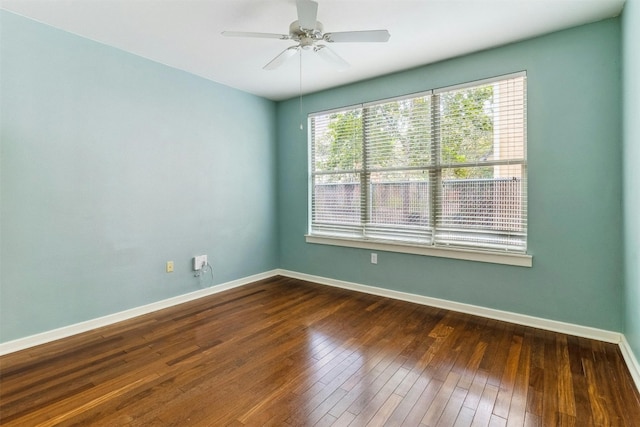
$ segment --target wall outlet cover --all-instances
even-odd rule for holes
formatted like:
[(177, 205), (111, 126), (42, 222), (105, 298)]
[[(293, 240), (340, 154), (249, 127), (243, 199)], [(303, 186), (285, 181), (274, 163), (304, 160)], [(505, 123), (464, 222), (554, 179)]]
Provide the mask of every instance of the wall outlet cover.
[(204, 266), (208, 264), (207, 255), (201, 255), (199, 256), (195, 256), (193, 259), (193, 269), (196, 271), (201, 270)]

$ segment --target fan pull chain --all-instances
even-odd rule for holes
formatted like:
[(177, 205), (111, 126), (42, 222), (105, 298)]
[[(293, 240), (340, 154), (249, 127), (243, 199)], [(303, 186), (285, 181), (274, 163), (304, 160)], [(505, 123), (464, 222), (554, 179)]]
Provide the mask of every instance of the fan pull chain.
[(300, 84), (299, 91), (299, 105), (300, 125), (300, 130), (303, 130), (303, 122), (302, 101), (302, 62), (303, 48), (298, 51), (300, 52), (299, 59), (299, 86)]

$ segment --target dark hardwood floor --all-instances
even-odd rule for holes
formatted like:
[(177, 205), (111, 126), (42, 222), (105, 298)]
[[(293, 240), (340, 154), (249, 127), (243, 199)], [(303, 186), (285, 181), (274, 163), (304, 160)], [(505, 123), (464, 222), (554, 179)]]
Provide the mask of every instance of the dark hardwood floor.
[(385, 425), (396, 426), (640, 426), (640, 398), (616, 345), (550, 332), (281, 277), (276, 277), (90, 332), (0, 357), (0, 423), (4, 426), (92, 425), (117, 426), (238, 426), (242, 425), (307, 426)]

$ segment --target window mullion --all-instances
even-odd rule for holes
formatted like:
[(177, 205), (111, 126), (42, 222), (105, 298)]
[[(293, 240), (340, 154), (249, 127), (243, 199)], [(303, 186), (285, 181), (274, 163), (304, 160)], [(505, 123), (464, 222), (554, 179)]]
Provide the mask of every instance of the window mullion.
[(431, 237), (431, 244), (435, 243), (437, 219), (440, 211), (440, 193), (442, 181), (442, 175), (440, 167), (441, 136), (440, 127), (440, 95), (433, 94), (431, 100), (431, 162), (434, 167), (429, 172), (429, 190)]
[(368, 129), (367, 122), (367, 118), (369, 111), (369, 107), (363, 107), (361, 120), (362, 120), (362, 169), (360, 180), (361, 184), (361, 216), (362, 234), (366, 236), (366, 226), (370, 221), (371, 212), (370, 189), (370, 176), (367, 152), (367, 147), (369, 143), (369, 136), (367, 130)]

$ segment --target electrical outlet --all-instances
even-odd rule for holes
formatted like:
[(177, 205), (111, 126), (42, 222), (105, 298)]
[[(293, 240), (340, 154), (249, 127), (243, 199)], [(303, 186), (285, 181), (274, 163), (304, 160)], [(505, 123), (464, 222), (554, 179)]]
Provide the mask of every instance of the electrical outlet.
[(208, 264), (207, 255), (201, 255), (199, 256), (195, 256), (193, 259), (193, 269), (196, 271), (201, 270), (204, 266)]
[(377, 253), (371, 253), (371, 263), (373, 264), (377, 264), (378, 260)]
[(172, 261), (167, 261), (166, 264), (166, 272), (169, 273), (173, 272), (174, 270), (174, 262)]

